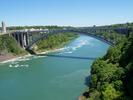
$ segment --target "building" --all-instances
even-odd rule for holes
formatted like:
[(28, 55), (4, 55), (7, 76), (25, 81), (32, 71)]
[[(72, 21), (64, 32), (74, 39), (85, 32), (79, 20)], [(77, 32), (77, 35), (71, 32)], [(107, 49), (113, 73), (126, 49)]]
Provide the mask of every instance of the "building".
[(6, 33), (6, 27), (5, 22), (2, 22), (2, 33)]

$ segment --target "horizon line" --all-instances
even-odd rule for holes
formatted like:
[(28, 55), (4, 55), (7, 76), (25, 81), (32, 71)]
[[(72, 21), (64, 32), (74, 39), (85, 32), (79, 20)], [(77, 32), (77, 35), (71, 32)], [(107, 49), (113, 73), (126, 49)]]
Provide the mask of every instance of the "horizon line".
[[(53, 26), (66, 27), (93, 27), (94, 25), (80, 25), (82, 26), (74, 25), (58, 25), (54, 24), (48, 25), (38, 25), (40, 24), (36, 25), (38, 24), (30, 25), (31, 24), (27, 25), (9, 25), (6, 23), (5, 23), (7, 27), (26, 27), (39, 26)], [(118, 23), (106, 24), (96, 25), (95, 26), (99, 26), (97, 27), (102, 26), (107, 26), (120, 24), (124, 24), (129, 23), (129, 24), (133, 23), (133, 21), (127, 22), (129, 21), (125, 22)], [(4, 22), (6, 21), (1, 21), (1, 23)], [(0, 27), (1, 27), (1, 26), (0, 25)]]

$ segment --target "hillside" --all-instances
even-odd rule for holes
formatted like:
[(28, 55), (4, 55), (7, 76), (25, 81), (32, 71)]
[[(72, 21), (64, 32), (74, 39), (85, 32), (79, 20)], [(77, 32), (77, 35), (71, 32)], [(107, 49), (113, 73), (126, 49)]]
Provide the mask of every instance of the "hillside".
[(7, 35), (4, 35), (0, 36), (0, 57), (2, 61), (2, 57), (4, 61), (5, 60), (4, 57), (8, 59), (8, 58), (12, 58), (13, 57), (22, 55), (26, 54), (26, 51), (21, 48), (17, 43), (15, 39), (11, 36)]
[(126, 37), (120, 40), (119, 41), (116, 45), (115, 47), (110, 47), (106, 55), (102, 58), (97, 59), (93, 64), (92, 67), (90, 79), (89, 90), (84, 93), (83, 95), (87, 98), (89, 98), (86, 100), (133, 100), (133, 32), (130, 32)]

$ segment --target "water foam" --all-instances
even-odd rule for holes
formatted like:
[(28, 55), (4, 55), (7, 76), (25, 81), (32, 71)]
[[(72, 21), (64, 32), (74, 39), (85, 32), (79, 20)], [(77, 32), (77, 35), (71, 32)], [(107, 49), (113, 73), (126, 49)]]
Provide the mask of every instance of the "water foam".
[(29, 65), (27, 64), (21, 64), (17, 63), (13, 63), (8, 66), (12, 68), (25, 67), (29, 67)]
[(72, 53), (82, 47), (86, 45), (91, 45), (92, 46), (90, 42), (91, 39), (87, 40), (79, 40), (74, 43), (70, 46), (68, 46), (64, 47), (63, 51), (65, 52), (61, 53), (63, 52), (59, 53), (59, 54), (70, 53), (68, 54)]

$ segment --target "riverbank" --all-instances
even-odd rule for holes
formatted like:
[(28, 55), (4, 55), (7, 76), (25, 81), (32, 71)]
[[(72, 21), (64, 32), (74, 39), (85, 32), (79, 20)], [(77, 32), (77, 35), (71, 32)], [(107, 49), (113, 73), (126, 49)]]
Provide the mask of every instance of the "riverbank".
[[(54, 52), (62, 50), (64, 46), (68, 44), (69, 42), (78, 37), (78, 35), (76, 34), (67, 33), (65, 34), (59, 34), (51, 36), (46, 40), (40, 40), (37, 44), (33, 46), (33, 50), (38, 54), (44, 54), (52, 52)], [(11, 37), (8, 36), (7, 38), (6, 36), (7, 40), (4, 40), (5, 38), (5, 36), (3, 36), (1, 37), (0, 38), (4, 39), (2, 40), (4, 41), (0, 44), (3, 46), (1, 46), (2, 48), (1, 47), (2, 51), (0, 51), (0, 63), (4, 63), (12, 61), (14, 61), (20, 58), (32, 56), (19, 46), (18, 45), (15, 39)], [(12, 45), (6, 48), (1, 44), (3, 44), (3, 42), (8, 42), (6, 43)], [(19, 47), (15, 48), (15, 46), (16, 45)], [(5, 53), (5, 51), (7, 52), (9, 53)], [(9, 42), (10, 40), (11, 42), (11, 43)], [(34, 48), (38, 47), (37, 48), (37, 49)], [(9, 50), (6, 49), (10, 48), (9, 49)]]
[(25, 58), (31, 56), (30, 54), (21, 56), (15, 56), (10, 54), (8, 55), (0, 55), (0, 65), (2, 63), (6, 63), (18, 60), (18, 59)]
[(0, 55), (0, 63), (3, 62), (7, 61), (8, 60), (16, 58), (16, 56), (10, 55)]
[[(7, 54), (5, 55), (0, 55), (0, 63), (6, 63), (18, 60), (19, 59), (21, 59), (33, 56), (34, 55), (28, 54), (16, 56), (12, 54)], [(36, 55), (41, 55), (45, 54), (59, 51), (63, 50), (65, 45), (69, 44), (74, 38), (66, 42), (60, 44), (60, 46), (56, 46), (52, 49), (49, 49), (36, 51)], [(76, 37), (75, 36), (75, 38), (76, 38)]]
[[(15, 56), (10, 54), (8, 55), (0, 55), (0, 63), (6, 63), (18, 60), (19, 59), (25, 58), (33, 56), (34, 55), (29, 54), (21, 56)], [(41, 55), (45, 54), (59, 51), (63, 50), (65, 48), (54, 48), (56, 49), (49, 50), (42, 52), (38, 52), (37, 55), (43, 54)]]

